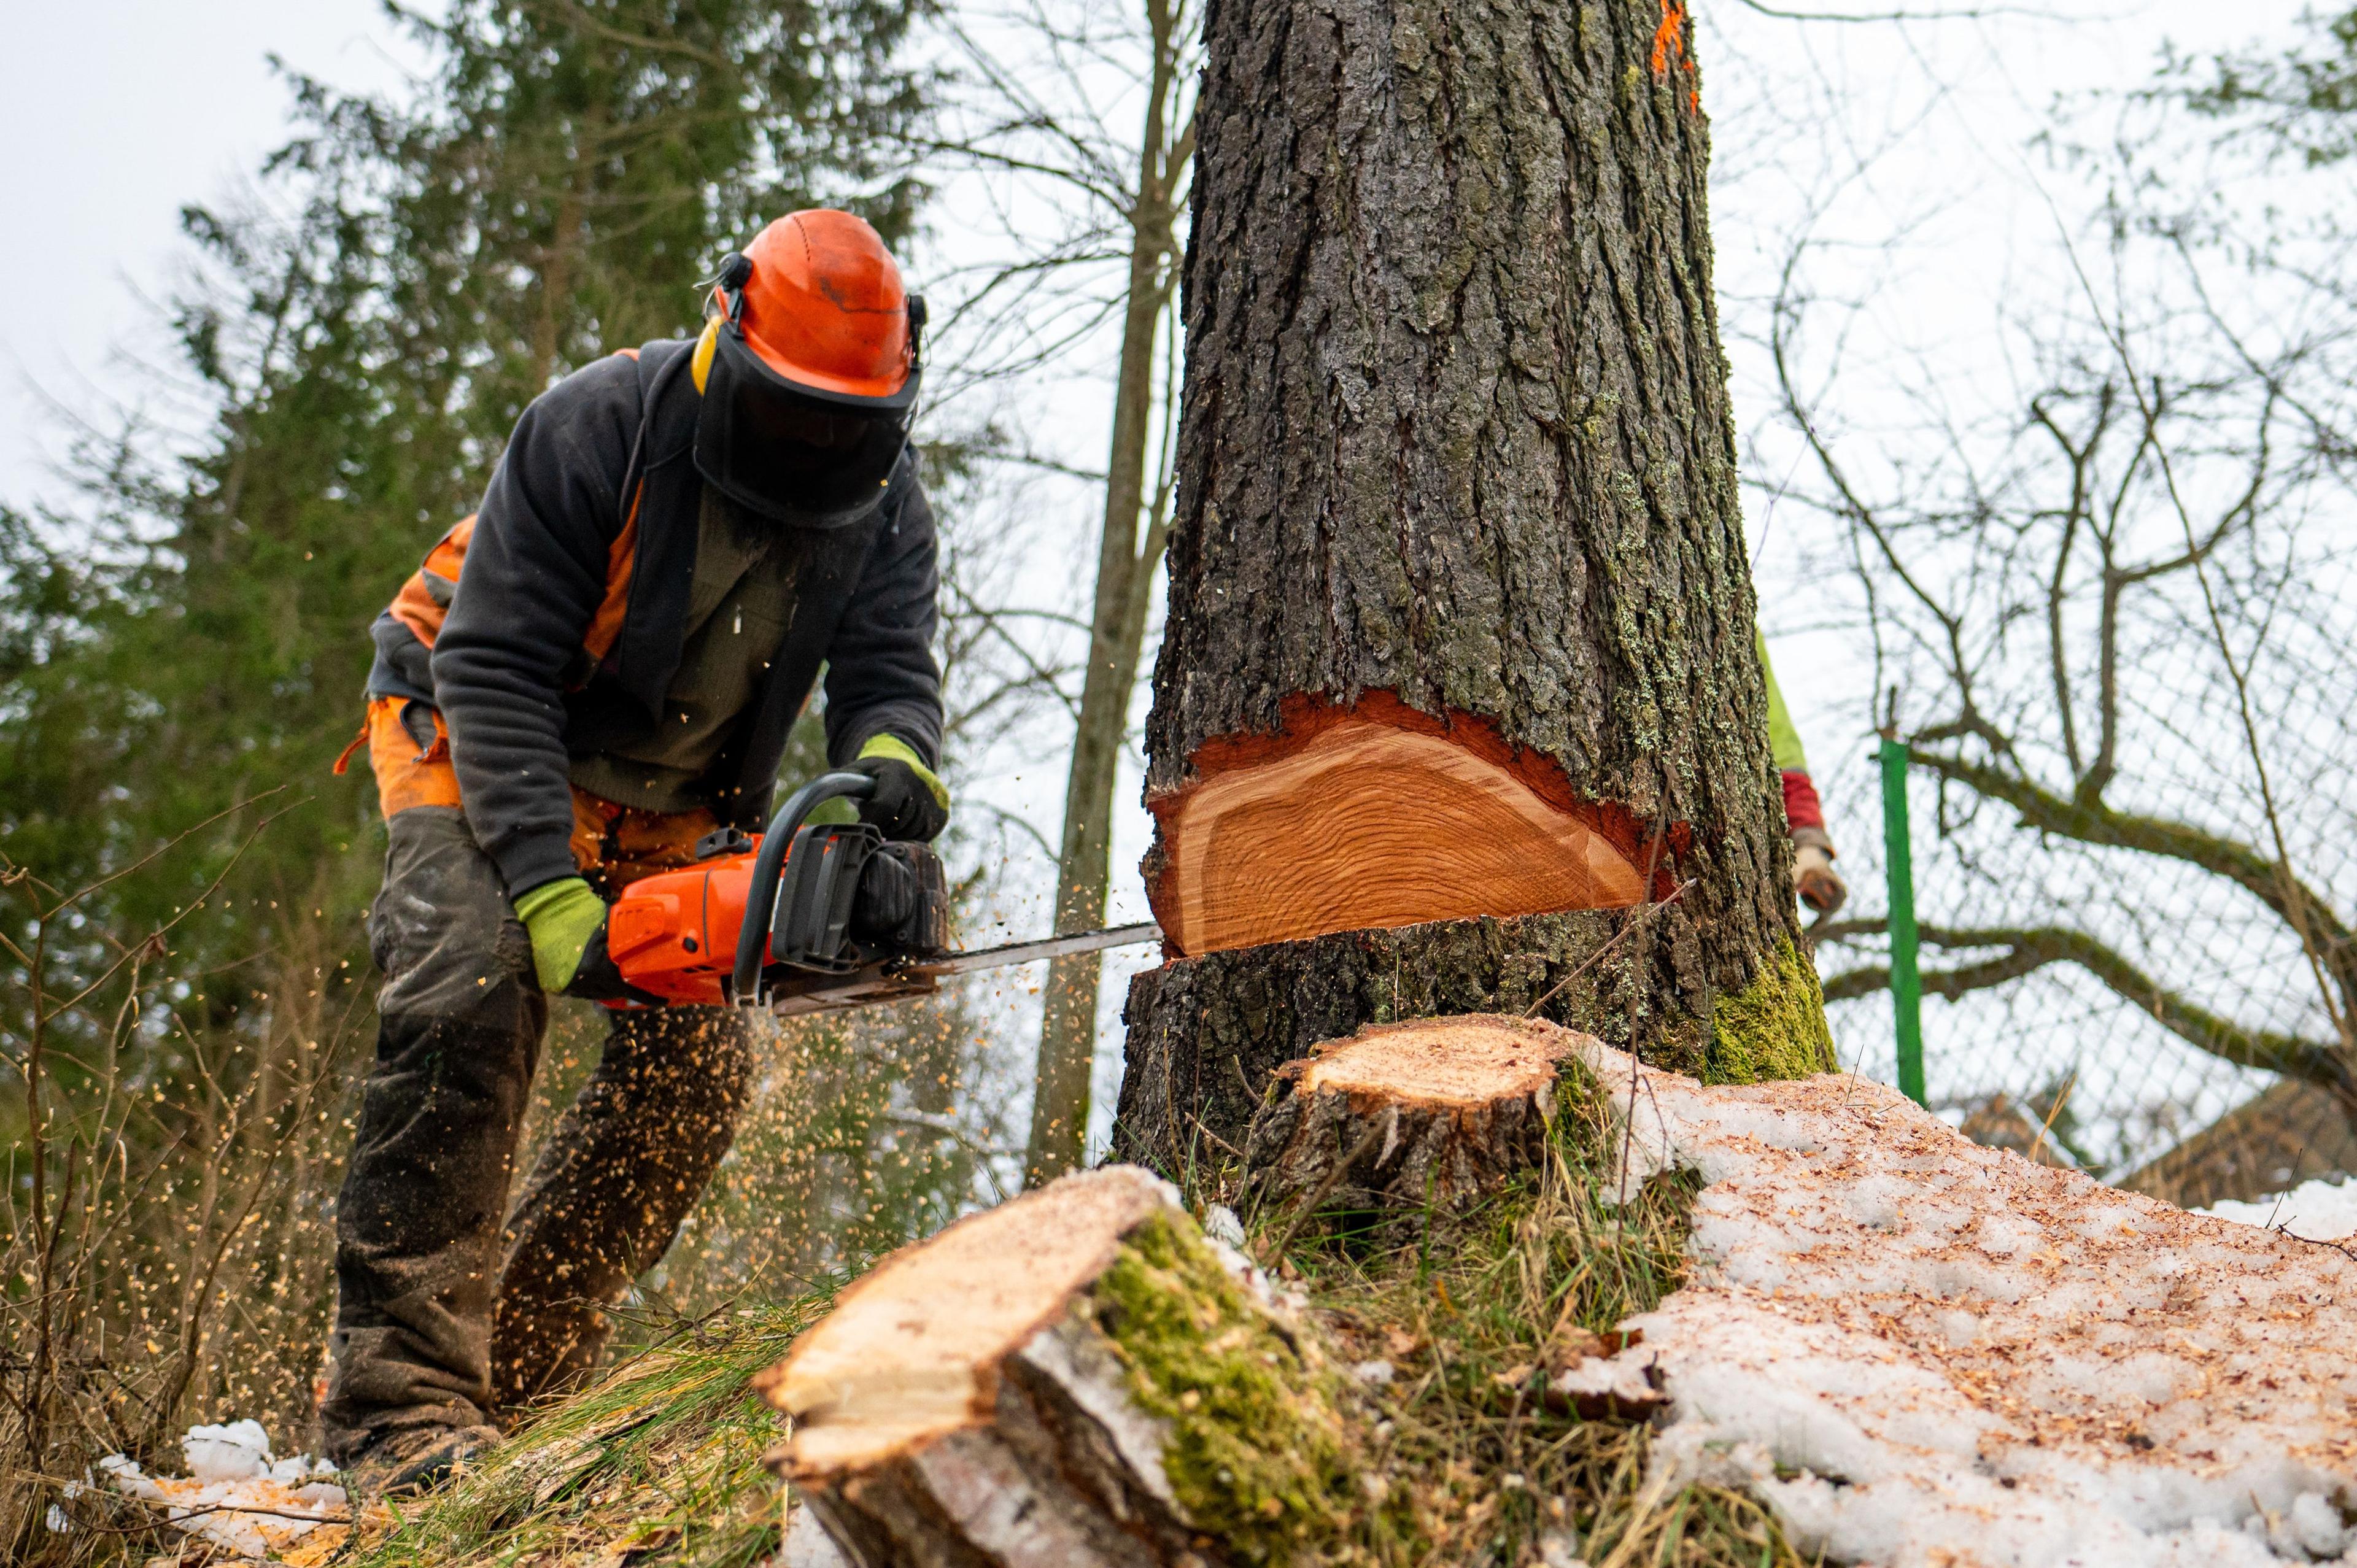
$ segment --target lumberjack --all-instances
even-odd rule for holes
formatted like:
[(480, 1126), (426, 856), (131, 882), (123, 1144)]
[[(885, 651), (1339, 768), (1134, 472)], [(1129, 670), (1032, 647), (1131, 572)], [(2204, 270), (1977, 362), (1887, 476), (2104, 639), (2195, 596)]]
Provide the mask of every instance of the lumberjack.
[(728, 1145), (751, 1076), (748, 1014), (726, 1006), (612, 1009), (600, 1062), (509, 1208), (512, 1163), (552, 993), (632, 1001), (605, 947), (608, 898), (640, 875), (688, 864), (705, 834), (762, 826), (787, 736), (824, 664), (828, 757), (876, 782), (860, 813), (891, 839), (931, 840), (948, 816), (941, 781), (935, 524), (909, 446), (924, 315), (876, 231), (849, 213), (813, 209), (778, 220), (723, 264), (702, 335), (623, 350), (566, 377), (521, 417), (479, 511), (439, 542), (377, 621), (365, 734), (389, 838), (385, 880), (368, 926), (383, 982), (378, 1046), (338, 1213), (338, 1304), (322, 1419), (328, 1453), (370, 1491), (416, 1488), (496, 1438), (500, 1418), (593, 1368), (609, 1331), (602, 1311), (661, 1256)]

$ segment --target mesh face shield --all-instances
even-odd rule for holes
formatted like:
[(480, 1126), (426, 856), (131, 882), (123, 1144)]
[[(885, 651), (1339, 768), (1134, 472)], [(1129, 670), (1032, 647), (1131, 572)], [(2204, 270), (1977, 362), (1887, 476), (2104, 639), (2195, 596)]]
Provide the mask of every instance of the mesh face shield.
[(755, 514), (791, 526), (825, 529), (855, 522), (876, 507), (905, 447), (920, 375), (912, 368), (903, 387), (890, 397), (866, 398), (809, 388), (777, 374), (754, 353), (733, 321), (722, 321), (696, 423), (694, 463), (705, 480)]

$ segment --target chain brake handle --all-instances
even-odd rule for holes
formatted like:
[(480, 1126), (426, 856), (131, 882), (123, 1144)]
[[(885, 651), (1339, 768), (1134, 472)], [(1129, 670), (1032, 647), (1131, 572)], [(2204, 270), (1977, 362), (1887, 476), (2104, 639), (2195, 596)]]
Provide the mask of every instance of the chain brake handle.
[(795, 790), (772, 817), (755, 859), (732, 972), (729, 998), (739, 1006), (753, 1007), (761, 1003), (761, 975), (768, 956), (781, 871), (792, 843), (809, 813), (823, 802), (835, 799), (866, 799), (874, 796), (877, 781), (866, 774), (841, 771), (823, 774)]

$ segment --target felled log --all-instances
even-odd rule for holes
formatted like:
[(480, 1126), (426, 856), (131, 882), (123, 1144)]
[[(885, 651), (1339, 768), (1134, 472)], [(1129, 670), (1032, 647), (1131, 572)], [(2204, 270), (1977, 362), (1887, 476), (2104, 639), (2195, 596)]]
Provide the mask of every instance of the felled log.
[(1460, 1015), (1372, 1027), (1278, 1069), (1279, 1089), (1254, 1119), (1244, 1150), (1246, 1166), (1264, 1203), (1295, 1203), (1308, 1210), (1328, 1204), (1392, 1215), (1454, 1206), (1488, 1194), (1543, 1159), (1561, 1064), (1579, 1052), (1583, 1037), (1537, 1019)]
[(1491, 727), (1468, 717), (1444, 723), (1374, 692), (1351, 708), (1298, 704), (1277, 733), (1224, 736), (1196, 752), (1186, 785), (1149, 795), (1157, 833), (1146, 867), (1149, 899), (1168, 943), (1190, 956), (1344, 931), (1476, 918), (1629, 907), (1643, 897), (1640, 827), (1626, 812), (1582, 800), (1568, 789), (1560, 768), (1504, 744)]
[(963, 1221), (892, 1257), (862, 1280), (755, 1385), (792, 1423), (790, 1439), (771, 1458), (853, 1563), (991, 1564), (1005, 1568), (1146, 1568), (1288, 1559), (1330, 1534), (1351, 1484), (1329, 1377), (1312, 1349), (1260, 1298), (1241, 1261), (1205, 1240), (1168, 1185), (1134, 1166), (1077, 1174)]

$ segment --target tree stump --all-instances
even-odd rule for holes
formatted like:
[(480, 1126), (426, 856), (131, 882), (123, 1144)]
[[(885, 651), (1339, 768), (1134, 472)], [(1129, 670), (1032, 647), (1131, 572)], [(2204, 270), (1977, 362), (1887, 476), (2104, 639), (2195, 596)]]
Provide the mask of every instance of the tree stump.
[(838, 1546), (861, 1568), (906, 1563), (1030, 1568), (1152, 1568), (1290, 1557), (1331, 1534), (1351, 1486), (1330, 1379), (1311, 1348), (1255, 1293), (1241, 1260), (1205, 1240), (1168, 1185), (1135, 1166), (1114, 1166), (1068, 1176), (900, 1251), (857, 1283), (756, 1387), (792, 1420), (791, 1437), (772, 1457)]
[(1244, 1155), (1264, 1201), (1406, 1214), (1457, 1207), (1490, 1193), (1544, 1159), (1562, 1063), (1579, 1055), (1584, 1037), (1541, 1021), (1476, 1015), (1370, 1028), (1278, 1070), (1282, 1088), (1253, 1122)]
[(1240, 1155), (1275, 1071), (1325, 1043), (1381, 1025), (1430, 1016), (1482, 1014), (1536, 1016), (1580, 1030), (1626, 1050), (1631, 1010), (1638, 1014), (1646, 1061), (1702, 1079), (1742, 1079), (1740, 1058), (1720, 1049), (1706, 1018), (1651, 1004), (1663, 981), (1658, 971), (1701, 962), (1696, 932), (1657, 929), (1651, 942), (1631, 940), (1629, 925), (1646, 917), (1642, 908), (1457, 921), (1353, 932), (1173, 960), (1134, 977), (1125, 1015), (1130, 1033), (1114, 1133), (1114, 1155), (1175, 1175)]

